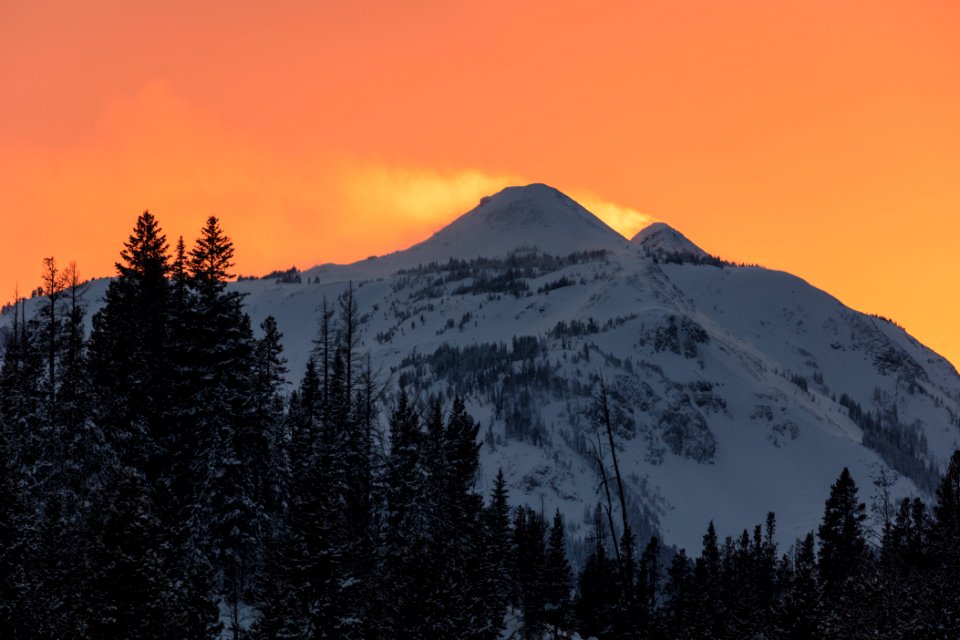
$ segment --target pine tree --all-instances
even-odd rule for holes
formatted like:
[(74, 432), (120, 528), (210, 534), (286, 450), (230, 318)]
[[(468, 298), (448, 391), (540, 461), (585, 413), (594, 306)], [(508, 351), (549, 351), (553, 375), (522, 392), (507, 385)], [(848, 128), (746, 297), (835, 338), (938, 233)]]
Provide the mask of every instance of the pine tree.
[(523, 620), (523, 636), (528, 640), (541, 637), (545, 627), (547, 603), (546, 564), (546, 550), (545, 546), (546, 522), (542, 516), (528, 507), (518, 507), (515, 514), (513, 526), (516, 551), (516, 580), (519, 593), (518, 601)]
[(642, 553), (638, 564), (636, 598), (637, 603), (636, 612), (638, 618), (636, 625), (640, 636), (651, 636), (656, 628), (657, 622), (656, 617), (657, 607), (660, 596), (661, 570), (660, 564), (661, 558), (661, 546), (659, 540), (656, 536), (651, 536)]
[(499, 468), (484, 516), (484, 522), (486, 535), (484, 576), (487, 582), (487, 605), (486, 618), (489, 622), (489, 626), (482, 636), (488, 640), (498, 638), (504, 627), (504, 619), (510, 599), (511, 585), (511, 574), (514, 562), (515, 554), (510, 518), (509, 496), (503, 471)]
[(611, 631), (618, 612), (621, 591), (617, 579), (617, 563), (608, 556), (604, 540), (606, 528), (601, 514), (602, 508), (599, 504), (596, 506), (592, 539), (593, 547), (579, 575), (574, 610), (578, 630), (584, 636), (606, 637)]
[(850, 637), (857, 628), (856, 608), (861, 600), (864, 574), (868, 558), (863, 523), (866, 518), (865, 506), (858, 498), (858, 489), (848, 469), (844, 468), (836, 482), (831, 486), (830, 495), (826, 502), (824, 516), (818, 531), (820, 541), (819, 556), (819, 575), (826, 605), (823, 632), (825, 637)]
[(690, 622), (696, 635), (703, 637), (723, 637), (725, 633), (723, 622), (725, 614), (723, 610), (721, 598), (721, 554), (713, 521), (711, 521), (703, 538), (703, 548), (700, 556), (695, 562), (692, 581), (693, 597), (697, 604), (696, 611)]
[(696, 628), (693, 619), (698, 606), (691, 563), (685, 551), (681, 549), (674, 556), (668, 569), (665, 590), (664, 617), (665, 632), (669, 638), (692, 638)]
[(218, 630), (216, 610), (208, 600), (205, 607), (209, 614), (198, 621), (200, 627), (185, 625), (184, 610), (195, 610), (196, 606), (181, 607), (178, 584), (165, 541), (164, 529), (155, 514), (149, 489), (140, 473), (127, 467), (114, 472), (99, 502), (100, 525), (93, 531), (82, 567), (83, 589), (75, 614), (78, 623), (71, 635), (78, 638), (125, 638), (162, 639), (174, 637), (191, 638), (208, 638)]
[(255, 344), (249, 318), (242, 310), (241, 295), (225, 290), (234, 253), (233, 244), (221, 229), (217, 218), (210, 216), (189, 256), (189, 284), (194, 300), (189, 375), (198, 383), (192, 400), (196, 453), (190, 467), (196, 494), (189, 518), (198, 531), (206, 531), (214, 564), (221, 576), (221, 590), (229, 605), (233, 638), (239, 638), (239, 614), (241, 602), (252, 596), (262, 561), (262, 542), (268, 530), (263, 483), (269, 456), (266, 434), (256, 419), (251, 391), (254, 386)]
[[(256, 449), (260, 447), (268, 463), (264, 466), (265, 476), (258, 479), (258, 492), (265, 509), (275, 523), (282, 522), (289, 506), (292, 476), (290, 448), (291, 441), (285, 414), (286, 392), (286, 359), (283, 354), (282, 336), (273, 317), (269, 315), (260, 326), (264, 334), (255, 344), (255, 368), (253, 380), (253, 416), (256, 438), (252, 455), (256, 455)], [(274, 526), (272, 533), (277, 532)]]
[(544, 570), (545, 621), (554, 627), (557, 637), (560, 631), (568, 631), (570, 622), (571, 568), (566, 553), (565, 526), (561, 512), (557, 510), (549, 533)]
[(34, 598), (35, 580), (27, 571), (31, 558), (37, 556), (37, 550), (33, 548), (34, 537), (29, 529), (28, 505), (23, 493), (10, 436), (4, 424), (0, 421), (0, 638), (25, 638), (37, 631), (30, 613), (38, 614), (42, 618), (46, 612)]
[(194, 247), (190, 252), (189, 263), (190, 284), (201, 298), (208, 302), (219, 298), (226, 288), (226, 281), (234, 276), (230, 272), (233, 266), (234, 248), (232, 241), (224, 234), (217, 217), (209, 216)]
[(121, 261), (116, 264), (118, 275), (108, 286), (102, 309), (94, 316), (89, 352), (91, 381), (96, 392), (97, 420), (104, 432), (110, 434), (110, 443), (123, 463), (145, 471), (150, 482), (156, 479), (165, 458), (160, 444), (167, 436), (168, 423), (164, 418), (164, 409), (169, 403), (170, 370), (169, 363), (169, 288), (167, 278), (170, 269), (165, 238), (155, 217), (145, 211), (137, 220), (134, 230), (121, 253)]
[(426, 492), (428, 479), (426, 462), (423, 457), (423, 437), (418, 416), (405, 393), (401, 393), (389, 421), (390, 451), (385, 467), (384, 561), (386, 577), (381, 604), (385, 614), (384, 626), (388, 637), (423, 637), (422, 623), (430, 614), (424, 608), (419, 595), (428, 589), (434, 574), (433, 558), (429, 553), (429, 522), (432, 516), (431, 496)]
[(774, 626), (777, 630), (777, 637), (786, 640), (803, 640), (820, 636), (822, 623), (821, 614), (821, 600), (816, 559), (814, 534), (811, 532), (794, 548), (792, 566), (784, 600), (776, 614)]
[(828, 594), (841, 588), (845, 581), (856, 576), (863, 561), (866, 545), (863, 529), (863, 523), (866, 517), (864, 504), (858, 501), (857, 487), (848, 469), (844, 468), (836, 483), (832, 486), (818, 534), (820, 539), (819, 562), (820, 577)]
[(953, 453), (937, 490), (930, 535), (930, 550), (933, 569), (930, 573), (931, 588), (927, 595), (933, 619), (939, 624), (935, 636), (930, 637), (946, 638), (960, 636), (960, 582), (957, 578), (960, 573), (960, 449)]
[(300, 486), (306, 477), (309, 470), (316, 462), (319, 455), (321, 426), (327, 411), (327, 403), (324, 399), (315, 359), (311, 357), (307, 362), (298, 392), (290, 398), (288, 416), (289, 428), (292, 443), (291, 462), (294, 486)]

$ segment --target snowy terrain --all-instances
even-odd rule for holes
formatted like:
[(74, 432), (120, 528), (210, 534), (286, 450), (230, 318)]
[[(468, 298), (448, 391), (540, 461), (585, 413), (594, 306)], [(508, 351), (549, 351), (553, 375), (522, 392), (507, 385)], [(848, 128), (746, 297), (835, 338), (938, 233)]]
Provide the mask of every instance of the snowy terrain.
[[(293, 385), (299, 380), (317, 332), (318, 309), (325, 297), (331, 304), (351, 281), (358, 296), (364, 329), (363, 344), (390, 379), (423, 396), (430, 392), (463, 393), (484, 434), (482, 491), (486, 493), (499, 466), (508, 478), (513, 500), (565, 513), (572, 537), (582, 536), (590, 526), (588, 512), (600, 498), (597, 468), (591, 457), (592, 427), (584, 415), (598, 374), (610, 388), (621, 449), (618, 453), (642, 532), (659, 531), (667, 543), (696, 550), (710, 518), (723, 536), (761, 522), (769, 509), (777, 512), (780, 541), (788, 544), (819, 522), (828, 490), (844, 465), (850, 468), (868, 505), (880, 468), (899, 467), (894, 495), (923, 494), (929, 486), (927, 467), (941, 468), (960, 441), (960, 377), (949, 363), (888, 321), (852, 311), (833, 297), (786, 273), (720, 263), (666, 224), (655, 224), (628, 241), (562, 193), (541, 184), (505, 189), (411, 249), (349, 265), (324, 265), (302, 272), (299, 283), (249, 279), (231, 285), (244, 294), (254, 325), (273, 314), (284, 334)], [(850, 416), (851, 401), (884, 426), (864, 443), (864, 430)], [(97, 281), (87, 294), (93, 308), (102, 294), (104, 281)]]

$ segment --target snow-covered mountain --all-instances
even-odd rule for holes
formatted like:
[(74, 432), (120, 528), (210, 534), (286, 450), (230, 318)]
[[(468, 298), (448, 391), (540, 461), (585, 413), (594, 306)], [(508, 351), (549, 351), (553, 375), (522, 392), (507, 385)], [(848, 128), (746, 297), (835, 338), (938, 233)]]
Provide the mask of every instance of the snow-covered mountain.
[(584, 415), (597, 374), (611, 387), (620, 438), (620, 456), (638, 512), (671, 543), (697, 549), (708, 520), (714, 518), (721, 533), (760, 523), (768, 510), (776, 510), (784, 542), (816, 526), (829, 487), (844, 466), (850, 466), (868, 502), (879, 469), (899, 469), (895, 494), (928, 492), (932, 466), (939, 469), (960, 442), (960, 378), (950, 364), (888, 321), (853, 311), (834, 298), (787, 273), (721, 263), (664, 223), (652, 224), (629, 242), (568, 197), (544, 184), (510, 188), (492, 196), (425, 241), (407, 250), (346, 266), (325, 265), (303, 272), (301, 285), (259, 280), (239, 283), (255, 322), (275, 314), (285, 335), (293, 372), (303, 371), (321, 299), (333, 300), (352, 280), (364, 315), (364, 344), (399, 384), (421, 393), (465, 393), (472, 412), (483, 422), (484, 485), (502, 466), (515, 496), (550, 511), (559, 506), (575, 527), (599, 498), (597, 468), (591, 457), (591, 425)]
[[(488, 198), (430, 238), (406, 250), (349, 265), (323, 265), (303, 272), (299, 283), (249, 279), (230, 285), (242, 292), (255, 325), (272, 314), (284, 335), (293, 382), (301, 375), (317, 330), (318, 309), (325, 297), (331, 303), (352, 281), (363, 318), (363, 344), (393, 383), (425, 397), (427, 393), (463, 394), (483, 433), (481, 490), (486, 491), (500, 466), (507, 475), (513, 498), (549, 512), (561, 508), (575, 537), (590, 528), (589, 512), (600, 499), (597, 466), (592, 455), (593, 427), (585, 412), (600, 375), (609, 389), (618, 436), (618, 453), (641, 534), (659, 530), (666, 542), (697, 550), (708, 521), (713, 518), (721, 535), (760, 523), (770, 509), (777, 513), (781, 541), (787, 543), (817, 526), (831, 482), (848, 465), (869, 504), (879, 470), (897, 470), (894, 495), (923, 494), (960, 441), (960, 377), (949, 363), (888, 321), (856, 312), (798, 278), (782, 272), (723, 263), (665, 224), (655, 224), (628, 241), (568, 197), (544, 184), (510, 188)], [(100, 297), (102, 283), (93, 284), (90, 299)]]

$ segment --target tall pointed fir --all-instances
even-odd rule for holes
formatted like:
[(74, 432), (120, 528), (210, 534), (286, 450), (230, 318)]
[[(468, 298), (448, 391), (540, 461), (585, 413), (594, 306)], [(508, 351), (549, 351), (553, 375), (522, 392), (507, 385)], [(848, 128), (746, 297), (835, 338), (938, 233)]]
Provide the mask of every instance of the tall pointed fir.
[(491, 640), (499, 637), (504, 627), (504, 619), (510, 599), (512, 588), (511, 573), (515, 558), (515, 550), (510, 520), (509, 494), (502, 469), (498, 469), (489, 501), (484, 513), (485, 548), (484, 559), (484, 578), (487, 584), (486, 617), (488, 627), (482, 632), (482, 637)]
[(526, 505), (516, 508), (513, 525), (516, 554), (515, 558), (516, 584), (518, 592), (517, 601), (523, 622), (523, 636), (526, 640), (539, 639), (545, 630), (546, 620), (546, 554), (545, 539), (547, 526), (543, 516)]
[(140, 215), (116, 265), (118, 276), (109, 282), (102, 309), (94, 317), (89, 353), (91, 381), (96, 392), (97, 419), (123, 463), (145, 471), (149, 482), (159, 477), (164, 458), (160, 443), (166, 440), (168, 423), (164, 418), (164, 409), (168, 404), (170, 368), (168, 364), (169, 290), (167, 277), (170, 269), (167, 242), (156, 218), (148, 211)]
[(570, 626), (571, 570), (570, 564), (567, 558), (564, 518), (557, 509), (550, 529), (547, 546), (544, 571), (545, 621), (555, 629), (555, 635), (569, 630)]
[(818, 576), (814, 534), (811, 532), (795, 545), (792, 556), (792, 569), (789, 573), (789, 581), (785, 588), (784, 598), (774, 617), (775, 636), (784, 640), (801, 640), (822, 636), (822, 604)]
[(859, 626), (856, 611), (863, 591), (863, 575), (868, 559), (868, 555), (863, 523), (866, 518), (865, 504), (859, 501), (857, 486), (848, 469), (844, 468), (837, 480), (831, 487), (818, 533), (820, 541), (818, 566), (825, 606), (822, 634), (826, 638), (842, 638), (851, 637)]
[(958, 637), (960, 633), (960, 581), (957, 577), (960, 573), (960, 449), (953, 453), (948, 465), (947, 470), (938, 487), (936, 496), (937, 500), (933, 508), (933, 520), (930, 532), (930, 554), (934, 569), (931, 573), (932, 588), (929, 593), (933, 619), (939, 622), (939, 629), (936, 637)]
[(591, 538), (592, 549), (579, 575), (577, 592), (574, 604), (574, 610), (577, 628), (583, 636), (605, 637), (612, 632), (614, 623), (618, 616), (621, 591), (618, 581), (617, 563), (607, 552), (605, 540), (607, 530), (602, 513), (603, 507), (598, 503), (594, 511), (594, 524)]
[(36, 562), (39, 551), (36, 547), (37, 538), (31, 529), (29, 507), (23, 488), (10, 432), (0, 416), (0, 638), (28, 638), (43, 623), (46, 611), (42, 603), (36, 599), (38, 582), (35, 577), (30, 575), (29, 567)]
[(335, 354), (332, 364), (329, 401), (324, 409), (316, 457), (302, 468), (303, 477), (298, 483), (298, 496), (291, 502), (289, 523), (283, 534), (277, 566), (270, 570), (270, 583), (264, 591), (261, 618), (257, 626), (258, 638), (358, 638), (377, 637), (376, 616), (372, 615), (372, 571), (374, 567), (370, 553), (371, 532), (364, 528), (363, 504), (354, 492), (354, 472), (348, 461), (354, 459), (350, 399), (345, 388), (344, 364), (340, 354)]
[(110, 473), (105, 490), (99, 498), (97, 507), (102, 516), (102, 524), (92, 535), (82, 567), (83, 587), (74, 605), (75, 625), (66, 635), (79, 639), (122, 638), (162, 639), (169, 638), (211, 638), (220, 628), (216, 606), (196, 585), (183, 583), (181, 567), (168, 548), (165, 529), (156, 514), (150, 492), (141, 473), (129, 467), (120, 467)]
[(690, 561), (685, 551), (682, 549), (674, 555), (667, 572), (667, 578), (665, 586), (664, 617), (664, 627), (666, 636), (676, 638), (695, 638), (696, 627), (694, 617), (697, 612), (698, 603), (696, 599), (697, 593)]
[[(253, 379), (253, 419), (255, 423), (255, 433), (261, 440), (258, 444), (266, 454), (265, 474), (260, 480), (258, 490), (263, 504), (273, 523), (283, 522), (289, 505), (292, 477), (290, 453), (291, 440), (285, 415), (286, 393), (286, 359), (283, 354), (282, 335), (279, 330), (275, 318), (269, 316), (261, 323), (262, 337), (255, 342), (255, 369)], [(271, 528), (271, 536), (276, 532), (276, 523)]]
[(268, 457), (265, 440), (254, 419), (250, 391), (253, 385), (254, 341), (249, 318), (243, 311), (240, 294), (228, 291), (226, 286), (233, 263), (234, 249), (232, 241), (224, 234), (216, 217), (210, 216), (189, 257), (189, 283), (195, 297), (191, 366), (198, 382), (192, 404), (195, 408), (195, 427), (199, 444), (192, 466), (194, 485), (198, 490), (192, 522), (198, 531), (207, 531), (214, 564), (220, 572), (220, 588), (229, 608), (231, 632), (235, 639), (240, 636), (239, 617), (242, 603), (252, 597), (262, 558), (260, 554), (265, 529), (266, 515), (260, 491)]
[(423, 623), (430, 614), (420, 596), (429, 588), (434, 576), (433, 558), (429, 552), (429, 523), (432, 516), (431, 497), (427, 491), (428, 473), (423, 448), (424, 439), (418, 415), (405, 393), (400, 393), (389, 422), (390, 453), (386, 460), (384, 483), (386, 491), (384, 509), (383, 545), (384, 583), (380, 589), (382, 596), (380, 603), (384, 616), (384, 630), (389, 637), (424, 637), (426, 632)]
[(641, 637), (651, 637), (658, 627), (657, 610), (660, 597), (661, 570), (660, 566), (661, 556), (661, 546), (659, 540), (656, 536), (652, 536), (643, 551), (638, 564), (635, 613), (636, 617), (635, 628)]

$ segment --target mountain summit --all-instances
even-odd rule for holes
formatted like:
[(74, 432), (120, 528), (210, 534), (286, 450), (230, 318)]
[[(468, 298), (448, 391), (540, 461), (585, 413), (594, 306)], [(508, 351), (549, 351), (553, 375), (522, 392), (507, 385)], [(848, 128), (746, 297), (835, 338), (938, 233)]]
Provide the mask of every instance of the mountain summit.
[(640, 248), (650, 255), (672, 255), (699, 258), (707, 258), (708, 254), (682, 234), (665, 223), (659, 222), (650, 225), (639, 232), (630, 240), (631, 244)]
[(451, 257), (465, 258), (502, 256), (516, 249), (535, 248), (545, 253), (562, 256), (581, 251), (624, 248), (627, 244), (625, 239), (596, 216), (557, 189), (544, 184), (531, 184), (525, 186), (509, 187), (491, 196), (484, 197), (475, 208), (464, 214), (423, 242), (413, 246), (407, 252), (421, 261), (442, 260)]

